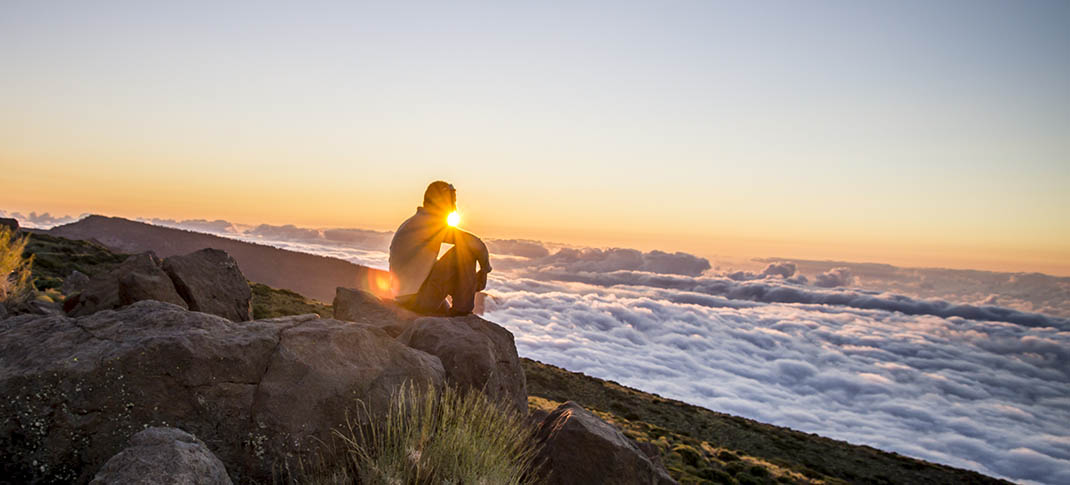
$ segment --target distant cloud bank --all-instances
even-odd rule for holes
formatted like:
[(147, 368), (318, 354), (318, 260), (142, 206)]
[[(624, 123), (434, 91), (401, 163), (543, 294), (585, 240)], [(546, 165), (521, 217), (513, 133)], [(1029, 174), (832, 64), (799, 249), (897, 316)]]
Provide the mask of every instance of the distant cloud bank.
[(7, 218), (12, 218), (18, 220), (21, 226), (33, 228), (46, 229), (56, 226), (76, 221), (88, 215), (84, 214), (76, 217), (72, 216), (53, 216), (47, 212), (40, 214), (31, 211), (28, 215), (17, 212), (9, 212), (4, 210), (0, 210), (0, 217)]

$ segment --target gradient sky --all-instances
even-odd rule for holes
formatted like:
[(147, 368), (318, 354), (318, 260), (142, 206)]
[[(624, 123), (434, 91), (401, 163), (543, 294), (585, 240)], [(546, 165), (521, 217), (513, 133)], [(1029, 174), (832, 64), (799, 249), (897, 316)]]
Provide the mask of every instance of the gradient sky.
[(743, 2), (574, 2), (520, 6), (512, 2), (338, 3), (95, 2), (5, 1), (0, 13), (0, 209), (68, 214), (101, 213), (131, 217), (221, 218), (237, 222), (393, 229), (418, 206), (425, 184), (440, 177), (457, 185), (465, 226), (482, 235), (684, 251), (712, 257), (780, 256), (1070, 274), (1070, 1)]

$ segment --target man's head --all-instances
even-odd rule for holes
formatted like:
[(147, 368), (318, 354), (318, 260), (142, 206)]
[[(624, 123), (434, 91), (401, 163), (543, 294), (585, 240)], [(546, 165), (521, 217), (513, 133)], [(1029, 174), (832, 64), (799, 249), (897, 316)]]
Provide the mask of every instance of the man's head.
[(442, 181), (436, 181), (431, 183), (425, 191), (423, 205), (425, 209), (436, 212), (449, 213), (456, 210), (456, 191), (452, 184)]

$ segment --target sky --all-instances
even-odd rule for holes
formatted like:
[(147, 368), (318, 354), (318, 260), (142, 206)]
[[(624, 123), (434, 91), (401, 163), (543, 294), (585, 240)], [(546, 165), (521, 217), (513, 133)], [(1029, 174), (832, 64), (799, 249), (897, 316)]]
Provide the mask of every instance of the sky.
[(522, 5), (510, 2), (273, 3), (269, 2), (6, 2), (0, 5), (0, 207), (8, 211), (111, 215), (392, 230), (418, 206), (427, 183), (442, 178), (457, 185), (464, 226), (481, 235), (688, 252), (707, 257), (791, 257), (1070, 275), (1070, 55), (1070, 4), (1062, 1), (748, 2), (625, 2)]

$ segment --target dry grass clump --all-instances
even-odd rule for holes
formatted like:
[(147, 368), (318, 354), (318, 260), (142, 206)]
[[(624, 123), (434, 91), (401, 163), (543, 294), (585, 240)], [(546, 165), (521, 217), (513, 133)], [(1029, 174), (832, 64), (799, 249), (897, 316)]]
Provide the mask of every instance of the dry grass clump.
[(337, 433), (343, 444), (345, 459), (328, 467), (320, 467), (315, 482), (405, 485), (414, 484), (522, 485), (538, 483), (533, 467), (537, 451), (533, 427), (517, 412), (489, 399), (478, 391), (460, 391), (451, 387), (437, 393), (433, 387), (408, 384), (396, 390), (385, 413), (372, 413), (363, 402), (358, 402), (358, 414), (343, 431)]
[(31, 282), (31, 269), (34, 257), (23, 258), (23, 253), (29, 240), (29, 235), (18, 237), (7, 227), (0, 227), (0, 304), (12, 305), (27, 301), (35, 294)]

